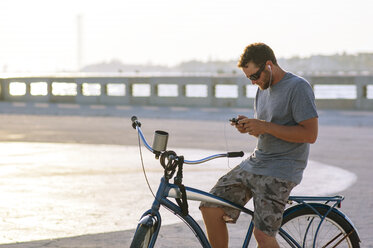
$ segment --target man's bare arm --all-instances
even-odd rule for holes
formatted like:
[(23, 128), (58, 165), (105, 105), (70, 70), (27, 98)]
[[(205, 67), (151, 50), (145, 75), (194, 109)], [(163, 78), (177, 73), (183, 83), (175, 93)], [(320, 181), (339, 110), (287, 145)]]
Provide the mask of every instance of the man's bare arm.
[(241, 132), (246, 132), (256, 137), (261, 134), (270, 134), (278, 138), (289, 142), (298, 143), (313, 143), (316, 141), (318, 133), (318, 118), (315, 117), (301, 122), (294, 126), (286, 126), (264, 121), (256, 119), (249, 119), (247, 118), (240, 120), (238, 125), (242, 125)]

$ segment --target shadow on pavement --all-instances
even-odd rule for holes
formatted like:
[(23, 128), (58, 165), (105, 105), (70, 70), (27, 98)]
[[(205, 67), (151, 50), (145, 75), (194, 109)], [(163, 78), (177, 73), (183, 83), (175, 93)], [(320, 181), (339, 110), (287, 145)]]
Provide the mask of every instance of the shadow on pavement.
[[(41, 247), (46, 248), (103, 248), (107, 247), (114, 248), (120, 248), (129, 247), (135, 230), (127, 230), (125, 231), (121, 231), (104, 233), (83, 235), (79, 236), (62, 238), (24, 242), (9, 244), (4, 244), (0, 245), (0, 248), (37, 248)], [(178, 224), (163, 226), (158, 236), (158, 239), (156, 243), (156, 247), (200, 247), (199, 243), (192, 232), (188, 230), (185, 224)], [(198, 224), (203, 226), (203, 222)]]
[[(37, 248), (41, 247), (46, 248), (104, 248), (108, 247), (113, 248), (126, 248), (130, 246), (130, 243), (134, 233), (134, 229), (130, 230), (104, 233), (83, 235), (79, 236), (35, 241), (15, 243), (13, 244), (0, 244), (0, 248)], [(198, 247), (202, 247), (194, 235), (184, 223), (177, 223), (179, 224), (166, 225), (162, 225), (155, 247), (170, 248), (174, 248), (181, 247), (185, 248)], [(228, 227), (230, 234), (230, 246), (235, 247), (241, 247), (249, 225), (251, 218), (245, 215), (241, 215), (236, 224), (229, 224)], [(248, 247), (257, 247), (254, 238)], [(197, 222), (204, 231), (204, 225), (202, 221), (197, 221)]]

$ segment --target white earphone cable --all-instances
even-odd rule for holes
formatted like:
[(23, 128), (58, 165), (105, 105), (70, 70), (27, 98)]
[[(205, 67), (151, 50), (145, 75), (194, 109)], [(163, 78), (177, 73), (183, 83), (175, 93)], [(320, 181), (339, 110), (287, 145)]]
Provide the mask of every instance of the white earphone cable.
[(270, 66), (268, 66), (268, 67), (270, 71), (270, 80), (269, 87), (271, 87), (272, 83), (272, 71)]
[[(227, 136), (226, 130), (226, 126), (229, 124), (226, 122), (224, 122), (224, 130), (223, 134), (224, 132), (224, 137), (225, 141), (226, 151), (229, 152), (229, 148)], [(227, 164), (228, 168), (229, 168), (231, 169), (229, 161), (229, 159), (227, 156)]]

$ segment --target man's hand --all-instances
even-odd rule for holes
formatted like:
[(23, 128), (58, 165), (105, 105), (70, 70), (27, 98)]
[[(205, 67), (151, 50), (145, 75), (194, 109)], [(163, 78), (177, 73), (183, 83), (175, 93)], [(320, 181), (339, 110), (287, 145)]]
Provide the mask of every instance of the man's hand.
[(252, 123), (259, 120), (254, 119), (250, 119), (247, 117), (242, 115), (238, 115), (237, 119), (237, 123), (231, 123), (232, 126), (235, 126), (240, 133), (248, 133), (257, 137), (256, 133), (253, 129), (254, 127), (252, 126), (256, 124)]
[(238, 122), (238, 125), (242, 124), (242, 129), (243, 133), (248, 133), (256, 137), (267, 132), (268, 124), (268, 123), (262, 120), (245, 118)]
[(241, 133), (247, 133), (256, 137), (260, 136), (259, 135), (267, 133), (285, 141), (295, 143), (313, 143), (316, 141), (318, 132), (318, 119), (317, 117), (302, 121), (296, 125), (292, 126), (285, 126), (269, 122), (262, 120), (254, 119), (250, 119), (245, 116), (238, 115), (237, 120), (238, 118), (238, 124), (233, 124), (237, 129)]

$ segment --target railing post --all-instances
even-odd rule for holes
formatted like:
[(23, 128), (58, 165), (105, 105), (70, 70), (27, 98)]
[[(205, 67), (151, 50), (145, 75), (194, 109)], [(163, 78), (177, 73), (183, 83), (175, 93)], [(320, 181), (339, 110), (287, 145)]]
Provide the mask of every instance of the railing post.
[(252, 108), (254, 105), (254, 98), (251, 98), (247, 97), (247, 87), (250, 83), (250, 82), (247, 78), (241, 77), (237, 77), (238, 93), (237, 107), (250, 108)]
[(1, 79), (0, 77), (0, 100), (4, 100), (3, 89), (4, 91), (4, 79)]
[(47, 95), (49, 99), (51, 98), (53, 94), (51, 93), (53, 93), (52, 80), (53, 79), (48, 79), (47, 82)]
[(83, 96), (83, 84), (85, 80), (83, 79), (85, 78), (75, 78), (71, 80), (76, 84), (77, 89), (77, 93), (76, 97), (79, 98)]
[(31, 96), (31, 82), (29, 80), (25, 80), (25, 84), (26, 88), (25, 97), (27, 97), (27, 98)]
[(212, 107), (215, 97), (215, 85), (211, 77), (210, 76), (206, 82), (207, 86), (207, 93), (208, 105), (210, 105)]
[(178, 98), (185, 98), (186, 96), (186, 84), (183, 83), (185, 82), (182, 82), (178, 83)]
[(100, 85), (100, 92), (101, 96), (107, 96), (107, 83), (103, 82), (101, 82)]
[(156, 79), (157, 78), (150, 78), (149, 82), (150, 86), (150, 90), (149, 103), (152, 105), (157, 105), (158, 95), (158, 89), (157, 87), (158, 83)]
[(6, 101), (11, 100), (10, 91), (9, 93), (9, 88), (10, 80), (8, 79), (2, 79), (1, 94), (1, 96), (2, 100)]
[(128, 98), (128, 101), (130, 105), (133, 101), (133, 85), (134, 83), (132, 79), (130, 78), (129, 77), (128, 82), (125, 89), (126, 93), (125, 93)]
[(369, 105), (369, 102), (367, 98), (367, 86), (369, 83), (369, 77), (359, 76), (357, 76), (356, 78), (355, 76), (356, 94), (356, 109), (361, 110), (365, 110), (372, 109), (373, 107)]

